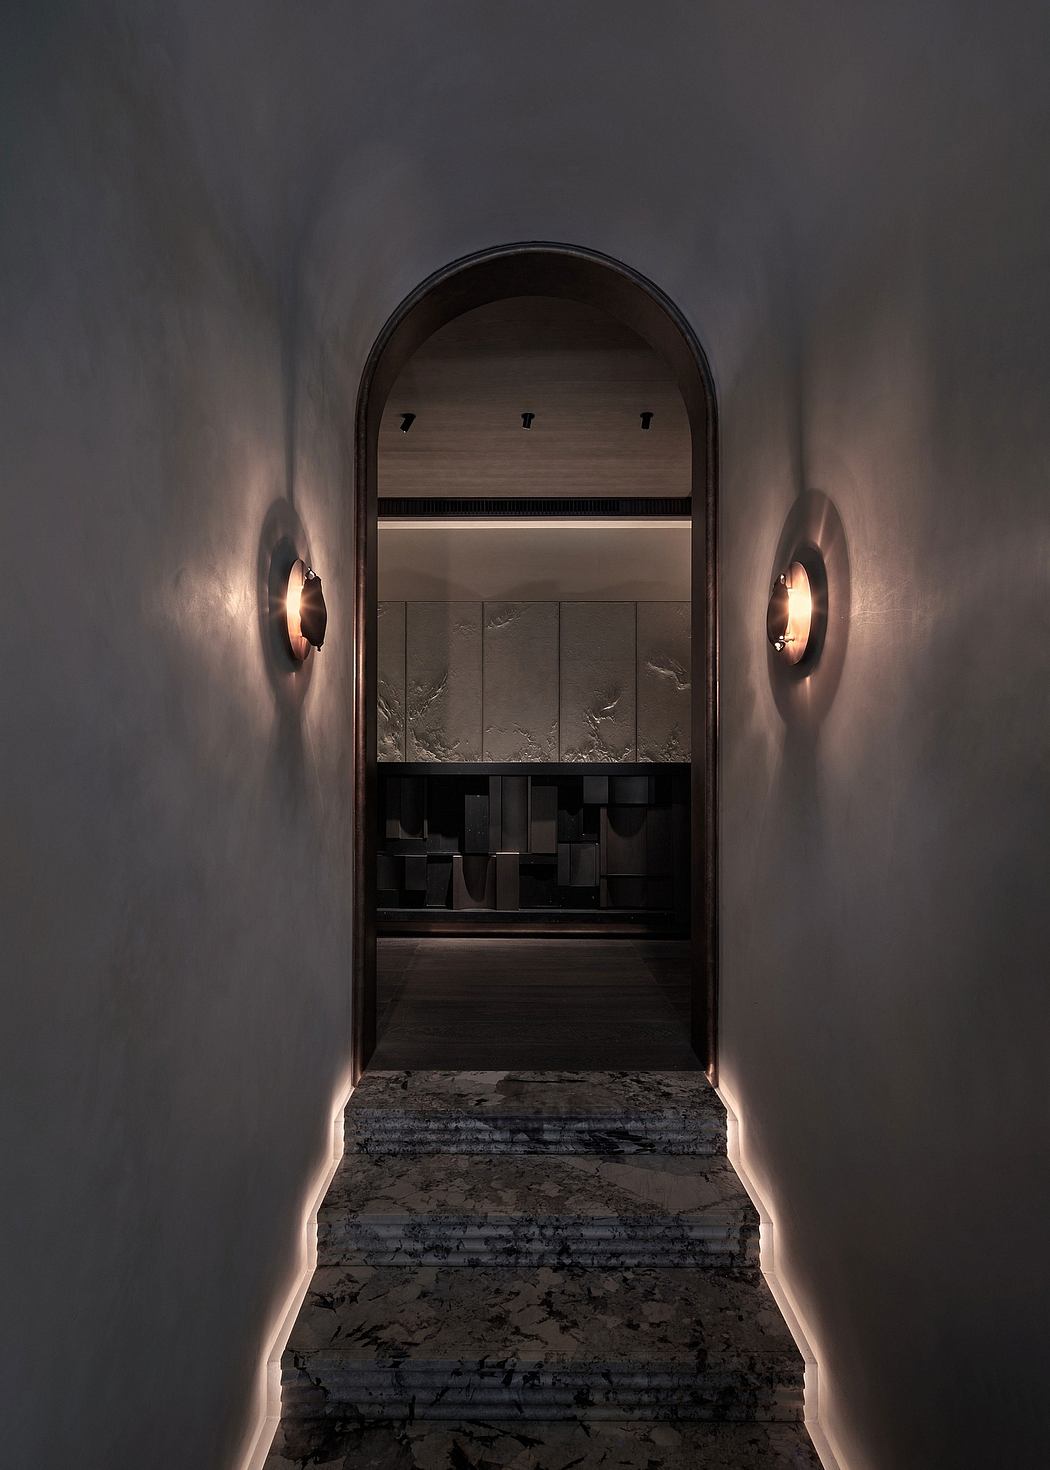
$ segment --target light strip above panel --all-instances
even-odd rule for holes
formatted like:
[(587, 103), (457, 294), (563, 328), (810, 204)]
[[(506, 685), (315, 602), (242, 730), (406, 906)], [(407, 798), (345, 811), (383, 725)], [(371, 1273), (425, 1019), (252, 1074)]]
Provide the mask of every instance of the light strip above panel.
[(380, 515), (378, 525), (385, 532), (396, 530), (434, 531), (455, 530), (564, 529), (580, 531), (591, 529), (638, 530), (676, 530), (687, 532), (692, 528), (689, 518), (681, 519), (633, 518), (591, 519), (547, 517), (533, 518), (508, 517), (498, 519), (450, 518), (404, 519), (400, 518), (388, 519)]

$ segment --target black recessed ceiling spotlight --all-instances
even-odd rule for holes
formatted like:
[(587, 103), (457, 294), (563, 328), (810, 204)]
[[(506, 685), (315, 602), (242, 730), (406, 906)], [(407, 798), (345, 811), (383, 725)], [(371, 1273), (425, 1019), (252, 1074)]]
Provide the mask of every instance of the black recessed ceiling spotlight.
[(827, 580), (822, 557), (814, 546), (798, 549), (786, 569), (777, 575), (767, 605), (766, 625), (767, 637), (774, 652), (787, 664), (806, 672), (815, 665), (823, 646), (827, 620)]
[(416, 415), (411, 412), (402, 412), (400, 416), (401, 421), (400, 426), (400, 432), (407, 434), (415, 421)]
[(327, 624), (327, 610), (323, 595), (321, 580), (300, 558), (293, 565), (288, 579), (286, 601), (286, 617), (287, 635), (293, 656), (301, 662), (307, 658), (311, 647), (319, 650), (323, 645)]
[(642, 431), (650, 431), (654, 415), (653, 411), (644, 411), (640, 413), (641, 427)]
[(522, 427), (527, 430), (531, 429), (536, 414), (527, 411), (522, 413), (521, 416)]

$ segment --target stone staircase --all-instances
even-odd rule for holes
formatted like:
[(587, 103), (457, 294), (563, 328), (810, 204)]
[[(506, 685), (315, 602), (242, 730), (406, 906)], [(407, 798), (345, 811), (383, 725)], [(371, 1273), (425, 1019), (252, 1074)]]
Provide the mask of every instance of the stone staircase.
[(725, 1111), (701, 1072), (378, 1072), (365, 1075), (346, 1109), (346, 1153), (319, 1217), (318, 1269), (283, 1358), (283, 1420), (266, 1470), (313, 1466), (344, 1470), (625, 1470), (820, 1470), (802, 1421), (803, 1363), (758, 1269), (758, 1216), (725, 1156)]

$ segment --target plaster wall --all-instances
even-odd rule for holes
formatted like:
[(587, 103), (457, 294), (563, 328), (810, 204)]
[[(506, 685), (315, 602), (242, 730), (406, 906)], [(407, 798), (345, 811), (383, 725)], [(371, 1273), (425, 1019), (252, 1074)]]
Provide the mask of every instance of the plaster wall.
[[(0, 1232), (3, 1463), (49, 1467), (233, 1467), (249, 1429), (255, 1376), (289, 1283), (307, 1185), (326, 1152), (329, 1104), (346, 1073), (351, 947), (347, 893), (350, 848), (351, 546), (345, 511), (350, 474), (343, 397), (333, 412), (322, 343), (294, 302), (294, 284), (240, 234), (185, 134), (190, 99), (174, 86), (162, 41), (126, 18), (28, 6), (5, 24), (0, 251), (0, 415), (6, 592), (12, 620), (3, 699), (3, 1005), (0, 1128), (4, 1202)], [(269, 551), (288, 529), (324, 574), (330, 613), (328, 644), (305, 674), (270, 676), (259, 613)]]
[[(824, 1418), (852, 1470), (956, 1470), (1037, 1460), (1047, 1439), (1045, 1320), (1047, 916), (1043, 870), (1048, 803), (1048, 384), (1047, 13), (1034, 5), (684, 5), (582, 5), (312, 6), (184, 3), (38, 7), (17, 17), (5, 51), (2, 402), (12, 606), (33, 611), (8, 653), (5, 939), (11, 1011), (2, 1118), (10, 1196), (2, 1261), (19, 1267), (5, 1300), (5, 1432), (11, 1457), (59, 1465), (90, 1447), (109, 1466), (230, 1466), (245, 1425), (250, 1358), (285, 1287), (282, 1263), (346, 1050), (350, 592), (346, 435), (363, 357), (387, 314), (429, 271), (468, 251), (519, 238), (570, 240), (624, 258), (679, 304), (709, 351), (719, 391), (722, 469), (722, 1070), (744, 1112), (755, 1172), (777, 1214), (777, 1247), (822, 1353)], [(762, 618), (780, 528), (804, 489), (830, 496), (846, 529), (853, 597), (840, 685), (817, 727), (785, 726), (770, 689)], [(267, 506), (290, 493), (331, 592), (332, 630), (296, 719), (281, 716), (259, 648), (254, 570)]]

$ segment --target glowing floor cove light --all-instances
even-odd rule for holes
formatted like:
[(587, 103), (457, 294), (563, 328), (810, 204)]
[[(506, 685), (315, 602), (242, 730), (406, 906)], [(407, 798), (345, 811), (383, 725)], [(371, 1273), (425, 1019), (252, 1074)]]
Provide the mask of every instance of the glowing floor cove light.
[(798, 664), (805, 655), (809, 646), (813, 620), (813, 595), (809, 576), (804, 566), (795, 560), (776, 580), (767, 606), (767, 635), (772, 648), (790, 664)]

